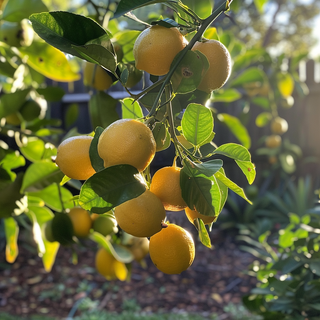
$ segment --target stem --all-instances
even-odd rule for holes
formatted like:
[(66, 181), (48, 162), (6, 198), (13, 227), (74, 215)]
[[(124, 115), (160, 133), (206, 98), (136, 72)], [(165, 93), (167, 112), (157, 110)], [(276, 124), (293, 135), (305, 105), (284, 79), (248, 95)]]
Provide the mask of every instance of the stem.
[(229, 6), (232, 1), (224, 1), (214, 10), (210, 16), (205, 19), (197, 32), (186, 47), (182, 50), (177, 59), (177, 60), (164, 79), (164, 80), (153, 105), (152, 108), (147, 117), (153, 116), (157, 110), (159, 102), (161, 100), (161, 96), (166, 86), (169, 82), (173, 74), (182, 60), (186, 54), (188, 50), (190, 50), (193, 46), (202, 36), (205, 31), (212, 22), (224, 11), (228, 10)]

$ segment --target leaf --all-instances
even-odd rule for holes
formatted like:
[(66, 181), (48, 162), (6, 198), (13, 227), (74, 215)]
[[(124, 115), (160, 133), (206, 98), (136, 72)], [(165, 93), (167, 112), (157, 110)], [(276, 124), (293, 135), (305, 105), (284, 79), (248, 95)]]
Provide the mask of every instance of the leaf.
[(251, 156), (248, 150), (243, 146), (238, 144), (232, 143), (228, 143), (220, 146), (214, 150), (215, 155), (216, 154), (220, 154), (226, 156), (235, 160), (246, 161), (251, 161)]
[(6, 4), (3, 9), (2, 15), (1, 19), (12, 22), (19, 22), (24, 19), (29, 17), (30, 14), (35, 13), (48, 11), (48, 9), (46, 5), (40, 0), (27, 0), (29, 1), (23, 0), (11, 0), (6, 2)]
[(292, 76), (289, 73), (283, 72), (277, 74), (277, 83), (278, 89), (283, 97), (288, 97), (292, 95), (294, 88), (294, 80)]
[(73, 233), (74, 233), (72, 221), (68, 215), (64, 213), (56, 212), (51, 222), (52, 234), (53, 239), (54, 239), (58, 242), (63, 245), (69, 245), (73, 243), (74, 242), (73, 237)]
[[(60, 212), (64, 209), (70, 208), (74, 207), (73, 201), (71, 200), (73, 196), (71, 192), (67, 189), (62, 187), (55, 183), (53, 183), (47, 187), (42, 190), (36, 192), (32, 192), (28, 193), (28, 196), (38, 197), (39, 198), (45, 202), (45, 204), (53, 210)], [(61, 198), (63, 199), (60, 199), (60, 193), (61, 194)], [(61, 200), (63, 204), (63, 208), (61, 202)], [(60, 187), (60, 192), (59, 190)]]
[(225, 113), (219, 113), (218, 115), (218, 119), (227, 126), (230, 130), (235, 136), (246, 148), (250, 148), (251, 144), (251, 139), (245, 126), (241, 123), (239, 119), (235, 117)]
[(43, 96), (45, 100), (46, 100), (49, 102), (57, 102), (61, 100), (65, 93), (64, 89), (60, 87), (56, 86), (48, 86), (45, 88), (37, 88), (36, 90), (39, 94)]
[(89, 101), (89, 111), (92, 127), (95, 128), (99, 126), (104, 128), (108, 126), (115, 121), (119, 119), (119, 116), (116, 110), (117, 105), (118, 101), (103, 91), (99, 91), (92, 95)]
[(247, 179), (249, 184), (252, 184), (255, 179), (256, 175), (256, 171), (255, 166), (251, 161), (247, 161), (235, 160), (235, 161), (245, 175)]
[(217, 32), (217, 29), (215, 27), (211, 27), (207, 29), (206, 30), (203, 35), (204, 38), (212, 40), (216, 40), (219, 41), (219, 36)]
[(65, 116), (65, 125), (66, 127), (70, 127), (71, 125), (75, 123), (78, 118), (79, 114), (79, 105), (75, 103), (74, 103), (70, 105), (69, 105), (66, 111)]
[(123, 15), (137, 8), (152, 4), (163, 2), (164, 1), (158, 0), (121, 0), (119, 3), (117, 8), (114, 14), (113, 19), (118, 18)]
[(201, 219), (198, 218), (197, 220), (199, 225), (198, 232), (199, 238), (202, 244), (209, 248), (211, 248), (212, 247), (210, 237), (204, 223)]
[(115, 42), (121, 46), (124, 54), (123, 60), (127, 61), (128, 62), (133, 61), (135, 60), (133, 54), (133, 47), (136, 40), (140, 33), (140, 31), (134, 30), (124, 30), (126, 31), (121, 31), (115, 34), (113, 38)]
[(1, 156), (0, 159), (0, 165), (2, 169), (8, 170), (15, 169), (25, 165), (26, 162), (25, 159), (18, 151), (17, 151), (10, 150), (6, 151), (4, 158), (1, 159)]
[(97, 148), (100, 136), (104, 130), (103, 128), (99, 127), (98, 126), (95, 130), (95, 134), (93, 139), (90, 145), (89, 154), (91, 163), (96, 172), (98, 172), (104, 169), (104, 163), (103, 159), (101, 159), (98, 153), (98, 149)]
[(11, 216), (15, 211), (16, 210), (18, 210), (18, 205), (19, 201), (23, 198), (24, 195), (20, 192), (21, 187), (23, 178), (23, 174), (22, 172), (17, 174), (16, 179), (12, 182), (7, 182), (3, 184), (1, 182), (0, 203), (0, 218), (6, 218)]
[(242, 96), (240, 92), (238, 90), (229, 88), (231, 89), (220, 90), (213, 92), (212, 97), (213, 95), (212, 101), (217, 102), (229, 102), (227, 103), (233, 102), (239, 100)]
[(158, 152), (166, 149), (170, 146), (171, 142), (171, 138), (170, 134), (167, 129), (165, 124), (163, 123), (157, 122), (154, 126), (152, 130), (153, 135), (156, 142), (156, 152)]
[(97, 232), (94, 232), (90, 233), (89, 238), (93, 241), (97, 243), (104, 248), (111, 254), (119, 261), (124, 263), (128, 263), (132, 262), (134, 258), (131, 252), (131, 251), (126, 248), (115, 243), (111, 243), (106, 237)]
[(143, 117), (143, 113), (139, 103), (132, 98), (126, 98), (122, 100), (121, 99), (122, 111), (122, 118), (125, 119), (138, 119)]
[(223, 161), (220, 159), (213, 159), (215, 160), (211, 160), (198, 164), (200, 163), (194, 163), (194, 165), (199, 172), (200, 173), (206, 175), (204, 176), (210, 177), (216, 173), (218, 171), (219, 171), (223, 164)]
[[(209, 68), (209, 64), (208, 60), (204, 54), (197, 50), (195, 51), (189, 51), (185, 52), (187, 53), (182, 52), (176, 56), (171, 64), (171, 68), (175, 67), (176, 68), (171, 78), (173, 90), (176, 93), (183, 94), (191, 92), (197, 89), (202, 80), (203, 76)], [(176, 66), (177, 60), (180, 59), (181, 54), (185, 54), (181, 62)]]
[(12, 93), (2, 94), (0, 98), (0, 119), (19, 110), (25, 102), (26, 98), (30, 91), (30, 89), (25, 89), (23, 90), (18, 90)]
[(59, 183), (62, 179), (64, 175), (60, 170), (54, 163), (50, 162), (39, 162), (30, 165), (26, 171), (21, 188), (21, 192), (32, 192), (44, 189), (48, 186), (53, 183)]
[(233, 72), (236, 72), (247, 67), (251, 64), (259, 60), (266, 52), (264, 48), (257, 48), (259, 49), (254, 48), (256, 49), (251, 49), (246, 51), (242, 54), (241, 54), (236, 57), (235, 57), (233, 66), (232, 68)]
[(220, 200), (221, 196), (219, 187), (215, 180), (216, 179), (211, 179), (202, 174), (199, 174), (197, 169), (192, 167), (192, 165), (188, 162), (184, 162), (184, 165), (180, 172), (180, 184), (182, 191), (182, 197), (186, 202), (189, 207), (194, 210), (195, 209), (201, 214), (209, 216), (216, 216), (219, 214), (220, 206)]
[(20, 151), (28, 160), (33, 162), (37, 162), (45, 160), (50, 160), (53, 155), (54, 157), (57, 153), (57, 149), (52, 146), (53, 145), (47, 145), (43, 140), (33, 137), (29, 137), (31, 138), (24, 139), (26, 140), (23, 146), (20, 147)]
[(46, 12), (32, 14), (29, 18), (35, 31), (41, 38), (54, 47), (66, 53), (83, 58), (73, 46), (82, 46), (91, 40), (99, 38), (108, 34), (106, 30), (102, 28), (99, 24), (92, 19), (87, 17), (69, 12), (58, 11)]
[(258, 127), (264, 127), (268, 124), (269, 124), (272, 118), (272, 114), (269, 112), (263, 112), (259, 114), (256, 119), (255, 122)]
[(18, 245), (17, 240), (18, 242), (19, 227), (17, 223), (14, 218), (10, 217), (3, 220), (4, 221), (4, 225), (6, 241), (6, 246), (5, 251), (6, 261), (9, 263), (14, 263), (17, 257), (19, 252)]
[(55, 81), (66, 82), (79, 80), (81, 76), (78, 73), (74, 72), (69, 62), (64, 54), (60, 51), (44, 42), (34, 41), (31, 46), (20, 49), (24, 56), (28, 65), (44, 76)]
[(267, 0), (254, 0), (254, 3), (259, 13), (261, 14), (263, 13), (264, 5), (269, 1)]
[(248, 68), (232, 81), (231, 80), (230, 86), (233, 87), (237, 87), (247, 83), (255, 82), (259, 82), (263, 83), (264, 81), (267, 77), (263, 70), (260, 69), (255, 67), (250, 67), (252, 68)]
[(266, 97), (253, 97), (251, 100), (252, 103), (257, 105), (263, 108), (263, 109), (270, 110), (270, 102), (268, 98)]
[(234, 192), (244, 199), (249, 203), (252, 204), (252, 203), (246, 196), (243, 189), (226, 177), (226, 175), (220, 171), (215, 174), (215, 176), (216, 178), (227, 187)]
[(103, 213), (108, 211), (126, 201), (139, 196), (145, 191), (146, 187), (138, 179), (137, 175), (139, 174), (135, 167), (128, 165), (117, 165), (106, 168), (90, 177), (83, 185), (80, 192), (79, 204), (85, 209), (97, 213)]
[(213, 130), (213, 117), (211, 111), (207, 108), (202, 105), (193, 103), (188, 105), (183, 115), (181, 123), (182, 129), (183, 134), (188, 141), (197, 146), (201, 145), (211, 134)]

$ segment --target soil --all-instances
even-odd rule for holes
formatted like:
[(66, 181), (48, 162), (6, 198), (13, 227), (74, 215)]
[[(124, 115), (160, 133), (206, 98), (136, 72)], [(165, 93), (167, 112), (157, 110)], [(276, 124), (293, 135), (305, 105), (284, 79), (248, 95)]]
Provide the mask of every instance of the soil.
[(66, 318), (77, 306), (76, 302), (87, 296), (95, 303), (97, 308), (119, 312), (123, 309), (123, 304), (135, 300), (144, 312), (173, 312), (186, 311), (204, 315), (214, 313), (223, 314), (223, 307), (230, 303), (240, 304), (242, 296), (247, 294), (257, 281), (244, 273), (255, 258), (249, 254), (238, 249), (239, 245), (235, 240), (234, 235), (214, 229), (210, 234), (214, 249), (205, 248), (198, 240), (196, 244), (196, 257), (192, 266), (186, 271), (179, 275), (167, 275), (157, 270), (148, 256), (146, 260), (146, 269), (138, 263), (133, 261), (131, 278), (129, 282), (114, 281), (107, 281), (94, 270), (94, 257), (96, 246), (93, 242), (85, 241), (85, 246), (77, 248), (78, 263), (74, 265), (72, 261), (72, 252), (70, 248), (60, 247), (52, 272), (46, 273), (34, 247), (30, 245), (26, 239), (20, 239), (18, 259), (11, 266), (4, 261), (4, 250), (1, 251), (0, 270), (0, 311), (9, 313), (13, 315), (22, 315), (41, 314), (62, 319)]

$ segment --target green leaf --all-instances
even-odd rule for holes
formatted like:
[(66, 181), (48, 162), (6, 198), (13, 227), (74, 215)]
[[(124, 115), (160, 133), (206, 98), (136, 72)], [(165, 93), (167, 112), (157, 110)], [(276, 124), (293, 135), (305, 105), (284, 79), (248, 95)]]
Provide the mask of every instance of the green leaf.
[(219, 36), (217, 32), (217, 29), (215, 27), (211, 27), (207, 29), (206, 30), (203, 35), (204, 38), (212, 40), (216, 40), (219, 41)]
[(213, 117), (211, 111), (207, 108), (202, 105), (198, 104), (189, 104), (186, 109), (183, 115), (181, 123), (182, 129), (183, 134), (188, 141), (197, 146), (201, 145), (211, 134), (213, 130)]
[(135, 60), (133, 54), (133, 47), (136, 40), (140, 33), (140, 31), (134, 30), (124, 30), (126, 31), (121, 31), (115, 34), (113, 38), (115, 42), (121, 46), (124, 53), (123, 61), (124, 60), (128, 62), (133, 61)]
[(64, 245), (69, 245), (74, 242), (73, 239), (73, 227), (72, 222), (70, 218), (67, 214), (58, 212), (56, 212), (52, 221), (51, 228), (52, 226), (52, 234), (53, 238), (61, 244)]
[(140, 182), (137, 169), (129, 165), (118, 165), (109, 167), (95, 174), (87, 180), (83, 185), (80, 192), (79, 204), (85, 209), (97, 213), (103, 213), (108, 211), (126, 201), (139, 196), (145, 191), (146, 187)]
[(99, 24), (92, 19), (87, 17), (69, 12), (58, 11), (54, 12), (45, 12), (33, 14), (30, 17), (31, 22), (34, 29), (42, 39), (51, 45), (64, 52), (82, 58), (82, 56), (78, 54), (78, 51), (72, 46), (82, 46), (91, 40), (99, 38), (108, 34), (106, 30), (102, 28)]
[(54, 163), (50, 162), (39, 162), (30, 165), (26, 171), (21, 188), (21, 192), (32, 192), (44, 189), (48, 186), (53, 183), (59, 183), (62, 179), (64, 175), (60, 170)]
[(45, 88), (37, 88), (36, 90), (39, 94), (43, 96), (45, 100), (46, 100), (49, 102), (57, 102), (61, 100), (65, 93), (64, 89), (60, 87), (56, 86), (48, 86)]
[[(211, 0), (196, 0), (198, 1), (190, 0), (182, 0), (183, 3), (190, 9), (197, 14), (200, 18), (204, 19), (208, 17), (211, 14), (213, 3)], [(206, 36), (205, 37), (208, 39)]]
[(235, 117), (225, 113), (219, 113), (218, 116), (219, 121), (220, 121), (226, 125), (229, 129), (235, 136), (243, 145), (245, 147), (249, 149), (251, 146), (251, 139), (249, 134), (245, 126), (241, 123), (239, 119)]
[(89, 101), (89, 111), (92, 127), (95, 128), (99, 126), (104, 128), (108, 126), (115, 121), (119, 119), (119, 116), (116, 110), (117, 105), (118, 101), (103, 91), (99, 91), (92, 95)]
[(257, 105), (263, 108), (263, 109), (270, 110), (270, 102), (268, 98), (266, 97), (253, 97), (251, 100), (252, 103)]
[(240, 92), (238, 90), (229, 88), (231, 89), (220, 90), (216, 91), (212, 94), (212, 101), (217, 102), (226, 102), (228, 103), (233, 102), (240, 99), (242, 96)]
[(14, 218), (10, 217), (9, 217), (3, 220), (4, 224), (4, 225), (6, 241), (6, 246), (5, 251), (6, 261), (9, 263), (13, 263), (16, 259), (18, 255), (19, 251), (18, 246), (17, 240), (18, 242), (19, 227), (17, 223)]
[(312, 272), (313, 273), (317, 275), (318, 276), (320, 276), (320, 259), (318, 259), (316, 260), (311, 262), (310, 265), (310, 269)]
[(98, 153), (97, 146), (98, 146), (99, 138), (102, 133), (104, 130), (103, 128), (99, 127), (98, 126), (95, 130), (95, 134), (93, 139), (90, 145), (89, 154), (92, 166), (95, 170), (97, 172), (98, 172), (104, 169), (104, 163), (103, 159), (101, 159)]
[(4, 20), (12, 22), (19, 22), (24, 19), (29, 17), (30, 14), (35, 13), (48, 11), (48, 9), (46, 5), (40, 0), (11, 0), (6, 2), (6, 4), (3, 9), (2, 17), (0, 17)]
[(53, 150), (51, 146), (47, 146), (43, 140), (37, 138), (31, 137), (32, 138), (27, 138), (25, 143), (24, 144), (20, 149), (21, 152), (29, 161), (36, 162), (42, 161), (47, 159), (48, 161), (52, 156), (56, 156), (57, 151), (55, 147)]
[[(216, 183), (217, 182), (220, 189), (221, 198), (220, 201), (220, 209), (222, 210), (227, 200), (228, 196), (228, 187), (218, 179), (216, 179)], [(225, 172), (222, 166), (219, 170), (220, 173), (225, 176)]]
[(198, 227), (198, 232), (199, 238), (202, 244), (209, 248), (211, 248), (212, 247), (210, 237), (204, 223), (201, 219), (197, 219), (199, 228)]
[(64, 82), (75, 81), (80, 79), (80, 74), (74, 72), (68, 60), (64, 54), (60, 51), (44, 42), (34, 41), (31, 46), (20, 49), (26, 60), (27, 64), (41, 74), (52, 80)]
[(20, 214), (22, 210), (18, 209), (19, 205), (18, 204), (22, 200), (23, 196), (23, 195), (20, 191), (22, 183), (23, 175), (23, 173), (18, 173), (20, 174), (17, 174), (16, 178), (13, 182), (9, 181), (3, 184), (1, 180), (0, 199), (0, 218), (5, 218), (9, 217), (17, 210), (18, 210)]
[(30, 91), (30, 89), (25, 89), (23, 90), (18, 90), (12, 93), (2, 94), (0, 98), (0, 119), (19, 110), (25, 102), (26, 98)]
[(97, 232), (94, 232), (90, 233), (89, 238), (93, 241), (97, 243), (104, 248), (111, 254), (119, 261), (124, 263), (128, 263), (132, 262), (134, 258), (131, 252), (131, 251), (126, 248), (115, 243), (112, 244), (106, 237)]
[[(189, 51), (185, 55), (182, 60), (178, 65), (175, 70), (171, 78), (173, 90), (176, 93), (183, 94), (191, 92), (195, 90), (199, 85), (202, 80), (204, 73), (209, 69), (209, 63), (205, 55), (199, 51)], [(180, 55), (185, 53), (181, 53), (176, 56), (171, 64), (171, 68), (175, 67), (176, 62), (180, 57)]]
[(236, 160), (235, 161), (245, 175), (250, 185), (251, 184), (252, 184), (255, 179), (256, 175), (255, 165), (250, 161), (246, 161)]
[(9, 150), (5, 152), (5, 155), (3, 159), (2, 157), (2, 160), (0, 156), (0, 167), (6, 170), (10, 170), (18, 168), (25, 165), (26, 162), (24, 157), (20, 155), (19, 151)]
[(272, 114), (269, 112), (263, 112), (259, 114), (256, 119), (255, 122), (258, 127), (264, 127), (269, 124), (272, 119)]
[(143, 117), (143, 113), (139, 103), (132, 98), (126, 98), (122, 100), (121, 99), (122, 111), (122, 118), (125, 119), (138, 119)]
[(163, 123), (157, 122), (153, 128), (152, 131), (154, 138), (156, 142), (156, 152), (161, 151), (166, 149), (170, 146), (171, 142), (171, 138), (170, 134), (167, 129), (165, 124)]
[[(40, 191), (27, 193), (29, 194), (28, 195), (39, 198), (45, 202), (45, 204), (53, 210), (60, 212), (64, 209), (70, 208), (74, 207), (73, 201), (71, 200), (73, 196), (71, 192), (67, 189), (62, 187), (55, 183), (54, 183)], [(62, 199), (60, 199), (60, 193), (62, 194), (61, 195)], [(63, 208), (61, 202), (61, 200), (63, 203)], [(60, 191), (59, 190), (60, 187)]]
[(220, 154), (226, 156), (235, 160), (246, 161), (251, 161), (251, 156), (248, 150), (243, 146), (238, 144), (232, 143), (228, 143), (220, 146), (213, 152), (216, 154)]
[(121, 0), (119, 3), (117, 8), (114, 14), (113, 19), (118, 18), (123, 15), (137, 8), (152, 4), (163, 2), (162, 0)]
[(195, 168), (199, 171), (199, 173), (203, 174), (208, 177), (210, 177), (216, 173), (218, 171), (219, 171), (223, 164), (223, 161), (220, 159), (213, 159), (215, 160), (211, 160), (198, 164), (200, 163), (194, 163)]
[(195, 209), (201, 214), (209, 216), (217, 216), (220, 212), (220, 200), (221, 198), (220, 189), (214, 177), (210, 178), (202, 174), (200, 174), (196, 168), (193, 168), (193, 165), (188, 162), (184, 162), (184, 165), (180, 173), (180, 184), (182, 191), (182, 196), (183, 198), (191, 209)]
[(259, 82), (263, 83), (264, 81), (267, 77), (263, 70), (260, 69), (255, 67), (252, 67), (247, 69), (243, 72), (237, 77), (232, 81), (231, 80), (230, 86), (235, 87), (240, 86), (247, 83), (255, 82)]
[(101, 45), (95, 44), (86, 44), (88, 45), (78, 46), (71, 46), (78, 52), (78, 56), (92, 63), (94, 63), (98, 64), (102, 66), (106, 69), (114, 73), (116, 69), (117, 65), (116, 59), (115, 55), (106, 48)]
[(70, 127), (71, 125), (75, 123), (78, 118), (79, 114), (79, 105), (75, 103), (74, 103), (70, 105), (69, 105), (66, 111), (65, 116), (65, 125), (66, 127)]
[(259, 13), (261, 14), (263, 13), (264, 5), (269, 1), (267, 0), (254, 0), (254, 3)]
[(247, 67), (251, 64), (259, 60), (265, 53), (266, 52), (264, 48), (260, 48), (256, 49), (257, 48), (248, 50), (242, 54), (241, 54), (236, 57), (235, 57), (233, 66), (232, 68), (233, 72), (237, 72), (238, 70), (243, 69)]
[(229, 179), (227, 178), (225, 174), (220, 171), (215, 174), (215, 176), (216, 178), (227, 187), (234, 192), (244, 199), (249, 203), (252, 204), (252, 203), (246, 196), (243, 189), (239, 187), (239, 186)]

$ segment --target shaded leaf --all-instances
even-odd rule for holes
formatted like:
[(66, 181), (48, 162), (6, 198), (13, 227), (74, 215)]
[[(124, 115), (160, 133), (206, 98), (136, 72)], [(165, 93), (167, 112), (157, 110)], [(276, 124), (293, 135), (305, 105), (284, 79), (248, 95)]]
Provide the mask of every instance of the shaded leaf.
[(6, 241), (6, 246), (5, 251), (6, 261), (9, 263), (13, 263), (16, 259), (18, 255), (19, 251), (18, 246), (17, 240), (18, 242), (19, 227), (17, 223), (14, 218), (10, 217), (5, 219), (4, 220), (4, 225)]
[(92, 166), (95, 170), (97, 172), (98, 172), (104, 169), (104, 163), (103, 159), (101, 159), (98, 153), (98, 149), (97, 148), (100, 136), (104, 130), (103, 128), (99, 127), (98, 126), (95, 130), (95, 134), (93, 139), (90, 145), (89, 154)]

